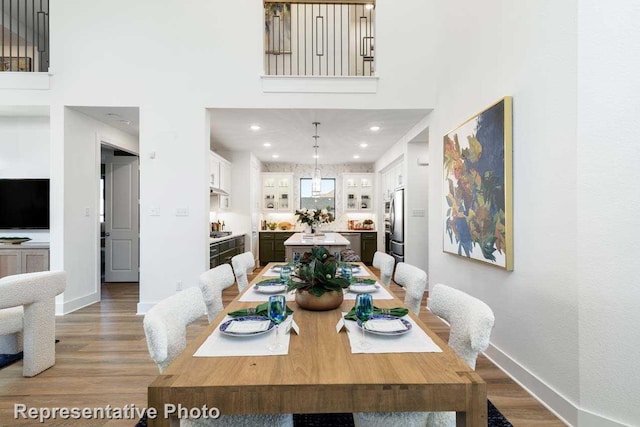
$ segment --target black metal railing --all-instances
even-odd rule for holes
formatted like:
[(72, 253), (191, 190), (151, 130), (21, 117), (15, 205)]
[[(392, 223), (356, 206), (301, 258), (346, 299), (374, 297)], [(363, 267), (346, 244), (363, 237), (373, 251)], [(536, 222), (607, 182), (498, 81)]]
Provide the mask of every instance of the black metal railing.
[(49, 0), (0, 0), (0, 71), (27, 72), (47, 72), (49, 68)]
[(264, 2), (265, 19), (264, 23), (265, 63), (265, 75), (330, 76), (374, 76), (375, 4), (373, 0), (370, 4), (307, 3), (284, 3)]

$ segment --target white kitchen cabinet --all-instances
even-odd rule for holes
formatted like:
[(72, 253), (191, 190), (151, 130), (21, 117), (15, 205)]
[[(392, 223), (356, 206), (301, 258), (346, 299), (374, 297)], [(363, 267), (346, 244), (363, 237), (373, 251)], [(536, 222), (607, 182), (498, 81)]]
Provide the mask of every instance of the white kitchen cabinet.
[(386, 202), (390, 201), (393, 194), (396, 188), (404, 186), (403, 169), (404, 171), (404, 162), (400, 161), (385, 171), (382, 175), (382, 181), (383, 189), (382, 193), (384, 201)]
[(210, 188), (221, 190), (227, 193), (230, 193), (231, 187), (231, 163), (214, 152), (210, 152), (210, 173), (209, 178)]
[(374, 197), (375, 193), (374, 188), (375, 174), (371, 173), (363, 173), (361, 174), (343, 174), (343, 207), (346, 212), (373, 212), (374, 206)]
[(292, 197), (293, 174), (289, 173), (268, 173), (262, 173), (262, 208), (264, 212), (293, 212)]

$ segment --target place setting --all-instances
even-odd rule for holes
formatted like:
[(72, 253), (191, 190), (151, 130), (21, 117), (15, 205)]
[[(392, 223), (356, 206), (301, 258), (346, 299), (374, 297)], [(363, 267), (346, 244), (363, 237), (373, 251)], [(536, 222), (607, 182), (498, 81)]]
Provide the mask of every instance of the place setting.
[(286, 305), (286, 299), (284, 295), (271, 295), (266, 302), (253, 307), (238, 310), (228, 313), (220, 324), (198, 349), (193, 357), (259, 356), (280, 355), (288, 354), (291, 329), (297, 334), (299, 329), (293, 318), (293, 311)]
[(348, 313), (342, 313), (342, 318), (336, 328), (339, 332), (344, 326), (347, 330), (352, 353), (393, 353), (416, 352), (438, 352), (442, 351), (424, 331), (408, 315), (409, 311), (406, 307), (381, 308), (374, 306), (374, 299), (370, 293), (359, 293), (355, 298), (355, 305)]
[(287, 301), (293, 301), (295, 297), (293, 292), (287, 292), (288, 287), (288, 283), (292, 273), (291, 267), (287, 265), (279, 267), (279, 277), (262, 280), (254, 284), (247, 289), (239, 299), (242, 302), (267, 301), (269, 300), (269, 296), (275, 294), (286, 294)]
[(375, 299), (390, 300), (394, 298), (387, 290), (387, 289), (374, 279), (366, 279), (352, 278), (349, 286), (345, 289), (344, 299), (349, 300), (355, 300), (358, 294), (371, 294)]

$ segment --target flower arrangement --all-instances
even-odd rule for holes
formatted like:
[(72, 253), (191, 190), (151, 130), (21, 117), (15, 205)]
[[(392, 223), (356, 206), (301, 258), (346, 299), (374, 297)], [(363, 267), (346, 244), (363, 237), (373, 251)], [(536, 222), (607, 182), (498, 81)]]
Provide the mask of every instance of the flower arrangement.
[(321, 224), (333, 222), (335, 218), (332, 213), (325, 209), (318, 210), (314, 209), (299, 209), (301, 210), (296, 210), (295, 214), (297, 217), (297, 221), (303, 224), (307, 224), (314, 228)]
[(317, 297), (319, 297), (329, 291), (340, 291), (350, 285), (349, 280), (343, 277), (336, 277), (336, 273), (338, 266), (337, 260), (333, 257), (325, 247), (315, 247), (309, 252), (305, 252), (298, 263), (294, 268), (294, 272), (288, 284), (288, 291), (295, 290), (305, 290)]

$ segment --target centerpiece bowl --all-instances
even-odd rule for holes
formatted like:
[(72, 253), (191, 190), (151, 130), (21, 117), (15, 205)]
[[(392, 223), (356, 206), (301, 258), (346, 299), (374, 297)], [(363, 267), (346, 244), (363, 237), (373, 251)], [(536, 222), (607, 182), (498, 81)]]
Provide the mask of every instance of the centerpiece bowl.
[(348, 279), (336, 276), (338, 265), (337, 261), (325, 247), (315, 247), (309, 252), (305, 252), (298, 263), (294, 268), (294, 273), (288, 283), (289, 290), (296, 290), (295, 300), (299, 307), (307, 310), (320, 311), (332, 310), (340, 306), (343, 301), (343, 289), (348, 287), (350, 283)]

